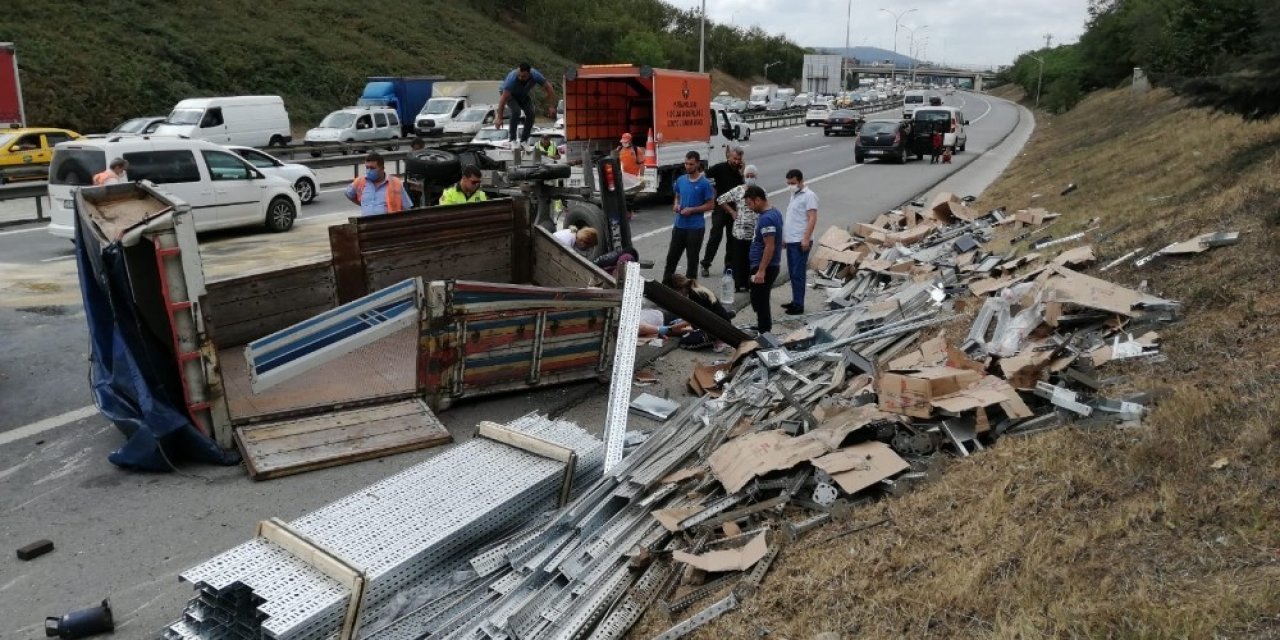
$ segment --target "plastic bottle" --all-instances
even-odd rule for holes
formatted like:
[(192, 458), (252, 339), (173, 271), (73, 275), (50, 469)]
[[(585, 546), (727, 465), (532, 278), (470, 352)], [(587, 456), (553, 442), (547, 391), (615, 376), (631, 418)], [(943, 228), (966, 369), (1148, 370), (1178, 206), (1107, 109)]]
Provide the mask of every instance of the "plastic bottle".
[(732, 307), (735, 295), (735, 283), (732, 268), (726, 268), (721, 278), (721, 303), (728, 307)]

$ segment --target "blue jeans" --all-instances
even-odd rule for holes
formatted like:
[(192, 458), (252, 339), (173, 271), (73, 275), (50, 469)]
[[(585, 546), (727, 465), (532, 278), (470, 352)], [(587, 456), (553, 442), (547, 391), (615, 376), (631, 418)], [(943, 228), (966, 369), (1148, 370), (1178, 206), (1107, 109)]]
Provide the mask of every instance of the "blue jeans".
[(804, 305), (807, 273), (807, 264), (809, 252), (801, 249), (801, 243), (785, 243), (788, 272), (792, 295), (792, 304), (802, 309)]

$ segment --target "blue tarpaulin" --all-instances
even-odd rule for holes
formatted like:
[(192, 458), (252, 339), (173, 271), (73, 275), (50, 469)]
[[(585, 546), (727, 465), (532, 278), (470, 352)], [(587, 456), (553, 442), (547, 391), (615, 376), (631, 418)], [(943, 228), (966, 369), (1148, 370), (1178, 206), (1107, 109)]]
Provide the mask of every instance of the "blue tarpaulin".
[[(76, 218), (76, 249), (80, 284), (89, 331), (92, 393), (99, 409), (128, 438), (125, 444), (107, 457), (111, 463), (129, 469), (147, 471), (173, 471), (173, 465), (185, 461), (229, 465), (239, 463), (237, 452), (221, 450), (213, 440), (195, 428), (185, 409), (181, 382), (173, 349), (158, 336), (157, 328), (146, 324), (143, 311), (134, 300), (157, 302), (161, 292), (156, 288), (154, 246), (145, 239), (127, 248), (119, 240), (103, 246), (78, 214)], [(147, 283), (145, 291), (135, 291), (135, 282)]]

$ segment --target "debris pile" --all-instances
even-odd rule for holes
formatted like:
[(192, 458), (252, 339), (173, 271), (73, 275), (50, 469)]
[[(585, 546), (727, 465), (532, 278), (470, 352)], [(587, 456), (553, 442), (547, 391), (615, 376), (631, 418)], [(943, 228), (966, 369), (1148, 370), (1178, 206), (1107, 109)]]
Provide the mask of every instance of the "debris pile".
[[(323, 583), (324, 610), (286, 630), (273, 599), (265, 603), (263, 590), (276, 587), (216, 559), (184, 574), (200, 591), (167, 637), (218, 637), (200, 625), (230, 616), (271, 638), (575, 638), (620, 638), (650, 609), (669, 616), (672, 626), (658, 638), (676, 639), (737, 607), (761, 587), (772, 564), (793, 541), (822, 526), (848, 520), (813, 541), (820, 544), (881, 523), (861, 521), (859, 506), (906, 489), (926, 477), (935, 455), (971, 455), (1007, 435), (1032, 433), (1067, 423), (1097, 426), (1137, 423), (1157, 393), (1109, 398), (1101, 368), (1119, 360), (1160, 362), (1159, 326), (1180, 319), (1180, 304), (1080, 273), (1097, 259), (1088, 244), (1057, 253), (997, 254), (984, 249), (1001, 226), (1027, 239), (1057, 217), (1044, 211), (974, 213), (963, 200), (944, 193), (926, 209), (908, 207), (851, 229), (827, 229), (810, 259), (831, 308), (794, 319), (804, 324), (780, 339), (768, 334), (740, 344), (729, 362), (697, 366), (689, 379), (696, 398), (682, 406), (646, 393), (633, 400), (630, 385), (613, 385), (609, 404), (659, 422), (646, 437), (626, 433), (630, 453), (610, 463), (612, 446), (621, 451), (626, 423), (607, 416), (604, 447), (567, 424), (550, 433), (546, 418), (527, 417), (522, 431), (533, 439), (556, 440), (577, 453), (559, 458), (522, 453), (541, 465), (529, 489), (491, 487), (494, 466), (467, 448), (475, 439), (400, 475), (411, 476), (445, 463), (481, 473), (483, 480), (434, 474), (428, 492), (455, 495), (470, 506), (464, 528), (457, 513), (383, 502), (384, 516), (348, 519), (349, 536), (366, 539), (370, 562), (390, 531), (402, 557), (431, 561), (396, 578), (396, 588), (371, 590), (344, 608), (344, 591), (335, 583)], [(273, 549), (271, 559), (259, 552), (260, 571), (278, 581), (290, 578), (272, 563), (286, 562), (288, 552)], [(385, 482), (334, 505), (396, 498)], [(637, 330), (638, 296), (627, 293), (620, 336)], [(453, 533), (447, 548), (410, 543), (411, 532)], [(620, 347), (615, 379), (632, 380), (632, 362)], [(360, 611), (358, 632), (346, 636), (339, 623)], [(944, 331), (973, 316), (961, 342)], [(574, 483), (554, 490), (557, 469)], [(296, 522), (301, 529), (317, 521), (315, 513)], [(568, 504), (550, 511), (555, 494)], [(527, 472), (513, 463), (503, 473)]]

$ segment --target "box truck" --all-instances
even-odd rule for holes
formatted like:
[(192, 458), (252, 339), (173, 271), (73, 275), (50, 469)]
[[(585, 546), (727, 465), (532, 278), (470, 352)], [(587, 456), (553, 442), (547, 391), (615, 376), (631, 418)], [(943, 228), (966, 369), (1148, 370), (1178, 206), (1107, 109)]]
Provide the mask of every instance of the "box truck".
[(356, 105), (363, 107), (383, 106), (395, 109), (401, 126), (400, 136), (408, 137), (414, 130), (414, 120), (418, 113), (432, 96), (443, 76), (406, 77), (370, 77)]
[(502, 81), (459, 81), (455, 82), (439, 82), (435, 84), (431, 98), (424, 103), (413, 122), (418, 135), (439, 135), (444, 133), (446, 125), (458, 119), (467, 108), (479, 105), (497, 105), (501, 91)]

